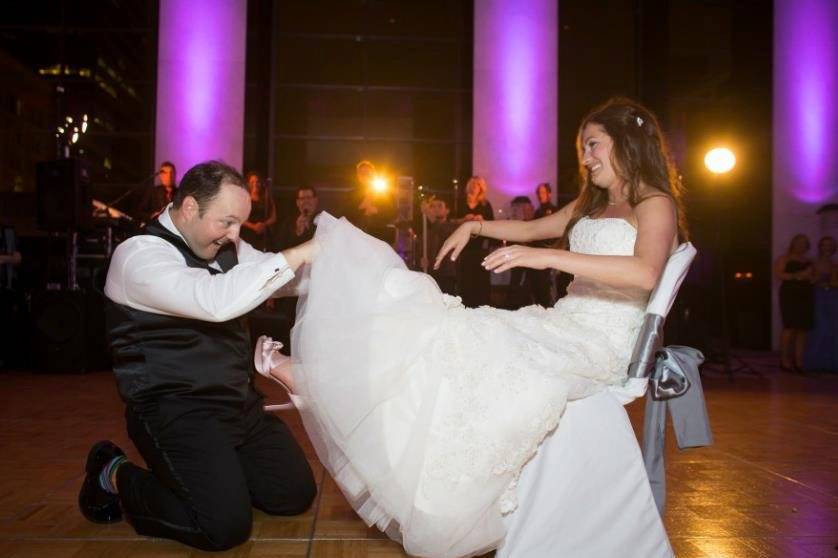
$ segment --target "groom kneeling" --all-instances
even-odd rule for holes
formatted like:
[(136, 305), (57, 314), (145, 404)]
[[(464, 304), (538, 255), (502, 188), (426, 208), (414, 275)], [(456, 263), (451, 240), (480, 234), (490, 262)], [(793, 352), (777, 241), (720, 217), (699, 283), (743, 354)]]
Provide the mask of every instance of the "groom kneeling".
[(104, 289), (108, 298), (106, 311), (119, 393), (126, 404), (127, 432), (151, 471), (128, 462), (122, 450), (107, 440), (94, 445), (89, 454), (79, 502), (83, 514), (92, 521), (106, 523), (120, 520), (123, 512), (139, 534), (169, 538), (206, 550), (225, 550), (247, 541), (252, 525), (252, 506), (277, 516), (299, 514), (309, 508), (317, 489), (307, 460), (285, 424), (276, 416), (264, 413), (262, 397), (252, 385), (250, 338), (241, 318), (293, 278), (295, 269), (312, 258), (312, 242), (276, 254), (259, 252), (239, 238), (240, 227), (249, 217), (251, 201), (244, 179), (234, 168), (214, 161), (198, 164), (186, 173), (172, 203), (141, 234), (124, 242), (115, 250)]

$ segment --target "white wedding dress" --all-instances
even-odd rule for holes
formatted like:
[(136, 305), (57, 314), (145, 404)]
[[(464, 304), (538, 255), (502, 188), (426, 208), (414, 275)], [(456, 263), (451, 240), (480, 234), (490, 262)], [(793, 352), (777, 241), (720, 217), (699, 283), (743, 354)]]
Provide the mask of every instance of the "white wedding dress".
[[(309, 271), (308, 294), (300, 298), (296, 325), (292, 333), (295, 384), (304, 424), (319, 457), (360, 516), (403, 544), (409, 554), (436, 558), (469, 556), (486, 552), (501, 543), (505, 534), (502, 517), (516, 508), (515, 487), (520, 470), (537, 451), (540, 443), (558, 424), (568, 400), (586, 397), (624, 380), (629, 359), (645, 309), (648, 291), (612, 288), (578, 277), (554, 308), (529, 307), (513, 312), (486, 307), (466, 309), (457, 298), (442, 294), (431, 277), (409, 270), (388, 245), (361, 232), (344, 219), (338, 220), (325, 213), (320, 216), (316, 235), (322, 250)], [(587, 254), (632, 255), (637, 232), (625, 219), (583, 219), (572, 229), (571, 250)]]

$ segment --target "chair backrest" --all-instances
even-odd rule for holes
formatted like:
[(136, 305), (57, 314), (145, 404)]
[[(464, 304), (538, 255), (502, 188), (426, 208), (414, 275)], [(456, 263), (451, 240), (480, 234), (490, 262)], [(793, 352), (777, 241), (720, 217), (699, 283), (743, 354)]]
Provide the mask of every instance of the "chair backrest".
[(628, 371), (629, 378), (647, 378), (651, 372), (654, 363), (656, 351), (662, 347), (663, 326), (665, 319), (673, 304), (682, 283), (697, 252), (695, 248), (691, 243), (687, 242), (680, 245), (670, 256), (655, 289), (651, 293), (643, 323), (634, 348)]
[(656, 287), (652, 292), (647, 307), (647, 313), (655, 314), (666, 317), (672, 306), (682, 283), (697, 252), (691, 243), (687, 242), (680, 245), (670, 256)]

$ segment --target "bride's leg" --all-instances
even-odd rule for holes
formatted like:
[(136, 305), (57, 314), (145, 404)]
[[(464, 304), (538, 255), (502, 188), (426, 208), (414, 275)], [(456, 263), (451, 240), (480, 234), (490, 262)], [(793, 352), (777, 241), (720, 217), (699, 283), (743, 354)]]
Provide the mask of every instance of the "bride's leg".
[(294, 387), (292, 369), (292, 360), (290, 357), (286, 357), (280, 364), (270, 369), (270, 375), (285, 387), (286, 387), (290, 394), (295, 392)]

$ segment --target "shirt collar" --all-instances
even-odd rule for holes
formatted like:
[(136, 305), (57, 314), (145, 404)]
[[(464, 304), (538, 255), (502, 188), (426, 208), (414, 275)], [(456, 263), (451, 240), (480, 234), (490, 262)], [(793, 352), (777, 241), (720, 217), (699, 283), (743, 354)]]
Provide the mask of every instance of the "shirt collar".
[[(181, 238), (185, 242), (188, 247), (189, 243), (174, 224), (170, 215), (170, 210), (174, 204), (170, 202), (161, 212), (158, 216), (158, 220), (161, 225), (169, 231)], [(219, 270), (222, 268), (216, 259), (208, 263), (209, 266)]]
[(160, 213), (158, 216), (158, 219), (161, 225), (169, 231), (181, 238), (188, 246), (188, 243), (181, 233), (174, 224), (170, 215), (170, 211), (173, 206), (173, 203), (169, 203)]

